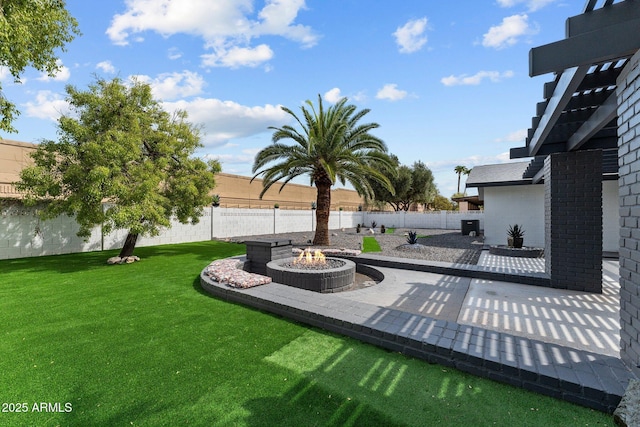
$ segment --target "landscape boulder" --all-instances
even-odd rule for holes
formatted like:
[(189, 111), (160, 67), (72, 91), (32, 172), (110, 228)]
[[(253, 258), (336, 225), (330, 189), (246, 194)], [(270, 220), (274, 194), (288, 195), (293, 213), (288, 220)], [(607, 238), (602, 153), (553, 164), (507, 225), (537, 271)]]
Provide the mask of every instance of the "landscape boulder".
[(640, 426), (640, 381), (631, 379), (628, 385), (624, 395), (621, 401), (613, 414), (615, 423), (620, 426), (625, 427)]

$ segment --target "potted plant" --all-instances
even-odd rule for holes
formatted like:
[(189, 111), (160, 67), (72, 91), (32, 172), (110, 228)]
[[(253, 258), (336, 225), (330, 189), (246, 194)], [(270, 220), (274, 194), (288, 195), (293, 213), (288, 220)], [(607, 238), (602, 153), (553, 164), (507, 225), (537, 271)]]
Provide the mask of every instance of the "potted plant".
[(212, 197), (212, 206), (214, 207), (218, 207), (220, 204), (220, 197), (218, 194), (214, 194)]
[(517, 224), (513, 225), (509, 225), (508, 232), (508, 246), (515, 248), (523, 248), (523, 237), (525, 232), (522, 227)]
[(279, 204), (277, 203), (274, 204), (274, 209), (279, 209)]

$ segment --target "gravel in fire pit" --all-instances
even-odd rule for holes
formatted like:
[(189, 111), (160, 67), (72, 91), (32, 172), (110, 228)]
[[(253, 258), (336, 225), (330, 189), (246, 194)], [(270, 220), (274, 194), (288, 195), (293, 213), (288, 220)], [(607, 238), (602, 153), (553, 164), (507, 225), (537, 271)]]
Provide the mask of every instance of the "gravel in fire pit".
[(341, 260), (331, 258), (327, 258), (325, 263), (312, 263), (312, 264), (301, 262), (292, 262), (282, 263), (281, 267), (290, 269), (303, 270), (325, 270), (329, 269), (338, 268), (344, 266), (345, 262)]

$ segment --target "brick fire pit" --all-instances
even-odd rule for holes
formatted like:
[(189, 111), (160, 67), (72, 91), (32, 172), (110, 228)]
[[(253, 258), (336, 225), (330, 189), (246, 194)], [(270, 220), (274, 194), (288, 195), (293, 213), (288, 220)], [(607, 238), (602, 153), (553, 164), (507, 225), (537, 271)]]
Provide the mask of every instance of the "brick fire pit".
[(323, 293), (329, 293), (347, 290), (354, 285), (355, 278), (356, 266), (354, 262), (344, 259), (331, 259), (339, 261), (344, 264), (338, 267), (319, 270), (298, 269), (283, 266), (293, 260), (290, 258), (271, 261), (266, 265), (267, 276), (271, 277), (274, 282), (312, 291)]

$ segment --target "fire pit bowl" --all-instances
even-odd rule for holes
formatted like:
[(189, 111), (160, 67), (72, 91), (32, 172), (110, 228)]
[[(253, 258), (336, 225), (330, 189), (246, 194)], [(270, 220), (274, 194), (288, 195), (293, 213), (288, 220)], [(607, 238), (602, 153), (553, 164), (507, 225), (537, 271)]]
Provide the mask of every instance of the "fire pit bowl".
[(327, 293), (338, 292), (346, 290), (353, 286), (355, 279), (356, 266), (354, 262), (345, 259), (331, 258), (327, 257), (326, 260), (331, 265), (325, 266), (321, 269), (316, 269), (312, 267), (299, 266), (294, 264), (296, 258), (292, 258), (276, 260), (267, 263), (267, 275), (272, 278), (273, 282), (279, 283), (298, 288), (323, 293)]

